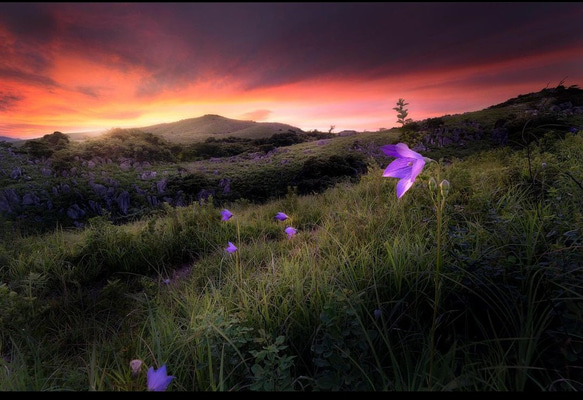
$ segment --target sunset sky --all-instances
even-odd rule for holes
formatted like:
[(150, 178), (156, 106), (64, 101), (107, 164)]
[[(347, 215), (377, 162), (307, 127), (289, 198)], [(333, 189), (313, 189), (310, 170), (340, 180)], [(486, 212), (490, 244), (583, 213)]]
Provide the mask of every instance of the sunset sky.
[(397, 126), (395, 107), (399, 97), (408, 101), (409, 117), (415, 120), (479, 110), (515, 97), (559, 85), (583, 87), (583, 3), (556, 2), (476, 3), (146, 3), (0, 3), (0, 135), (28, 139), (59, 131), (68, 133), (144, 126), (213, 114), (235, 119), (286, 123), (306, 130), (345, 130), (370, 131)]

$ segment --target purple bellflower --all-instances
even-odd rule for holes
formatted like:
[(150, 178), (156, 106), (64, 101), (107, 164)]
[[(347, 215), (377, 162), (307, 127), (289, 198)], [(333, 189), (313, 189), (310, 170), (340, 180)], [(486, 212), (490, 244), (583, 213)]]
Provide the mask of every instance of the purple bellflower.
[(421, 172), (425, 164), (429, 159), (412, 150), (404, 143), (399, 143), (395, 145), (385, 145), (380, 148), (387, 156), (396, 157), (387, 167), (383, 173), (383, 177), (390, 177), (399, 178), (396, 188), (397, 198), (401, 198), (412, 186), (416, 178)]
[(289, 218), (286, 214), (282, 212), (278, 212), (275, 216), (275, 220), (276, 219), (280, 221), (283, 221)]
[(222, 220), (225, 221), (229, 220), (233, 215), (228, 209), (223, 209), (221, 212)]
[(288, 234), (288, 238), (291, 238), (296, 235), (297, 231), (296, 229), (290, 226), (289, 226), (285, 228), (285, 232)]
[(147, 373), (147, 377), (148, 391), (165, 391), (170, 383), (175, 377), (167, 375), (166, 366), (165, 363), (162, 367), (155, 371), (153, 367), (150, 367)]
[(225, 248), (225, 251), (229, 253), (233, 253), (233, 252), (237, 251), (237, 247), (231, 242), (228, 242), (228, 247)]
[(382, 313), (380, 309), (375, 309), (373, 313), (374, 313), (374, 315), (375, 319), (379, 319), (381, 317)]

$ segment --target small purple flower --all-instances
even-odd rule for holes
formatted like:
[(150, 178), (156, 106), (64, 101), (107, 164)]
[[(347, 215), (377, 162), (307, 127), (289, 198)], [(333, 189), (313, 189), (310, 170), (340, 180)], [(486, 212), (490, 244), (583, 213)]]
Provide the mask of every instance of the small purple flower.
[(403, 143), (399, 143), (395, 145), (386, 145), (381, 147), (381, 150), (388, 156), (397, 158), (391, 162), (383, 172), (383, 177), (390, 177), (399, 178), (396, 188), (397, 197), (400, 198), (410, 189), (417, 176), (419, 175), (428, 159), (416, 152), (409, 149), (407, 145)]
[(170, 383), (175, 377), (167, 375), (166, 366), (164, 363), (160, 369), (156, 370), (152, 367), (150, 367), (147, 373), (148, 391), (165, 391)]
[(168, 285), (169, 283), (170, 285), (170, 279), (166, 279), (165, 278), (164, 283)]
[(228, 209), (223, 209), (221, 212), (222, 220), (225, 221), (229, 220), (233, 215)]
[(286, 214), (282, 212), (278, 212), (275, 217), (275, 219), (280, 220), (278, 221), (283, 221), (289, 218)]
[(297, 231), (296, 229), (290, 226), (289, 226), (285, 228), (285, 232), (288, 234), (288, 238), (291, 238), (296, 235)]
[(576, 133), (578, 132), (578, 128), (576, 127), (571, 127), (570, 130), (571, 133)]
[(231, 242), (228, 242), (228, 247), (225, 248), (225, 251), (229, 253), (233, 253), (233, 252), (237, 251), (237, 247)]
[(375, 309), (374, 311), (374, 315), (375, 319), (379, 319), (380, 318), (382, 313), (380, 309)]

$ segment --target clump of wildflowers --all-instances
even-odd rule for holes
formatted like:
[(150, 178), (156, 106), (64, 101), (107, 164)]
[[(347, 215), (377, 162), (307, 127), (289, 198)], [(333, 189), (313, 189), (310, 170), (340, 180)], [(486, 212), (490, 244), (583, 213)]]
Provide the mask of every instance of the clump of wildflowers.
[(397, 157), (387, 167), (383, 173), (383, 177), (390, 177), (399, 178), (396, 188), (397, 198), (401, 198), (412, 186), (416, 178), (422, 172), (426, 162), (433, 161), (412, 150), (404, 143), (399, 143), (395, 145), (385, 145), (380, 148), (385, 154), (392, 157)]
[(162, 367), (155, 371), (153, 367), (150, 367), (147, 373), (147, 379), (148, 391), (165, 391), (170, 383), (176, 377), (167, 375), (166, 366), (165, 363)]

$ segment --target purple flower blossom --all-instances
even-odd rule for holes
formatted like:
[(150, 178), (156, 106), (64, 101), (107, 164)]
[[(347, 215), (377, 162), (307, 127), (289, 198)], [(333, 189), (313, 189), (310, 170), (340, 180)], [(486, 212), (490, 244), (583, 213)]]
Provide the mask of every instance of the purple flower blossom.
[(147, 373), (148, 391), (165, 391), (170, 383), (175, 377), (173, 376), (168, 376), (166, 370), (166, 365), (164, 364), (160, 369), (156, 370), (152, 367), (150, 367)]
[(223, 209), (221, 212), (222, 220), (225, 221), (229, 220), (233, 215), (228, 209)]
[(419, 175), (428, 159), (416, 152), (409, 149), (407, 145), (403, 143), (399, 143), (395, 145), (386, 145), (381, 147), (381, 150), (388, 156), (397, 158), (391, 162), (383, 172), (383, 177), (390, 177), (399, 178), (396, 188), (397, 197), (400, 198), (410, 189), (417, 176)]
[(280, 220), (278, 221), (283, 221), (289, 218), (286, 214), (282, 212), (278, 212), (275, 217), (275, 219)]
[(375, 309), (374, 311), (374, 315), (375, 319), (379, 319), (381, 317), (382, 313), (380, 309)]
[(228, 242), (228, 247), (225, 248), (225, 251), (229, 253), (233, 253), (233, 252), (237, 251), (237, 247), (231, 242)]
[(296, 235), (297, 231), (296, 229), (290, 226), (289, 226), (285, 228), (285, 232), (288, 234), (288, 238), (291, 238)]

